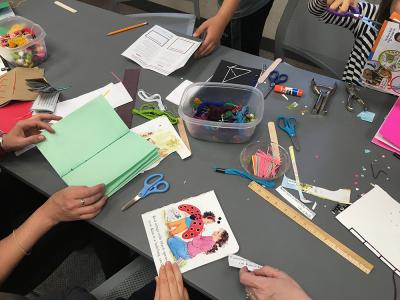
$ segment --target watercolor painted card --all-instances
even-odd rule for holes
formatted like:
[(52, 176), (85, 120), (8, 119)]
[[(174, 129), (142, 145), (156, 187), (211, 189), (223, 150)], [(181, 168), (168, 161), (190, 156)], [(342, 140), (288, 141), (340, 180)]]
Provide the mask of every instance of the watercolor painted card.
[(179, 135), (169, 120), (166, 116), (162, 116), (157, 118), (135, 127), (130, 130), (146, 139), (151, 143), (155, 145), (159, 148), (160, 160), (148, 168), (147, 170), (151, 169), (158, 165), (162, 160), (173, 152), (177, 152), (181, 159), (185, 159), (191, 156), (191, 152), (183, 142)]
[(231, 255), (239, 251), (239, 246), (219, 203), (214, 191), (211, 191), (143, 214), (142, 217), (149, 242), (152, 254), (157, 270), (167, 261), (173, 262), (177, 262), (182, 273)]

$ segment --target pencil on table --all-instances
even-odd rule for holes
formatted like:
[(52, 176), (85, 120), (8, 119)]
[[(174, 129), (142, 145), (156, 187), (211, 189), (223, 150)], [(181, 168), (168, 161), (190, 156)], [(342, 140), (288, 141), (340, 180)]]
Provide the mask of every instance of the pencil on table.
[(118, 29), (118, 30), (107, 33), (107, 36), (109, 36), (124, 32), (132, 29), (138, 28), (144, 26), (148, 24), (148, 22), (144, 22), (144, 23), (137, 24), (132, 26), (129, 26), (124, 28)]

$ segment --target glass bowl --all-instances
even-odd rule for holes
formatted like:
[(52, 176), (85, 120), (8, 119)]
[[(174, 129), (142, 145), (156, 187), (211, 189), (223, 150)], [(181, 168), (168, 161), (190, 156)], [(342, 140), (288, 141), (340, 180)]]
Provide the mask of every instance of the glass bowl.
[[(240, 155), (240, 160), (242, 168), (247, 172), (252, 175), (256, 177), (261, 179), (274, 180), (279, 178), (283, 176), (289, 169), (291, 164), (290, 161), (290, 157), (287, 150), (281, 146), (275, 143), (269, 142), (267, 143), (259, 141), (256, 141), (245, 146)], [(278, 169), (274, 175), (270, 174), (265, 177), (260, 177), (254, 174), (254, 170), (252, 161), (252, 157), (258, 150), (262, 150), (264, 152), (272, 155), (272, 149), (279, 150), (279, 156), (280, 164)]]

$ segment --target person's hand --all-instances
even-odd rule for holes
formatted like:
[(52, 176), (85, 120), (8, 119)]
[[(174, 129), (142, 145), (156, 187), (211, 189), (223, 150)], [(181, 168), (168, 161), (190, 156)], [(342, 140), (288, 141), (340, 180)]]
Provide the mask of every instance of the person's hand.
[(45, 130), (51, 133), (54, 133), (54, 129), (46, 121), (56, 120), (57, 121), (61, 119), (61, 117), (50, 114), (38, 114), (26, 120), (19, 121), (10, 132), (3, 137), (3, 151), (8, 152), (18, 150), (23, 148), (29, 145), (39, 143), (46, 138), (41, 134), (41, 130)]
[(194, 37), (199, 38), (204, 32), (205, 38), (201, 45), (195, 54), (195, 58), (198, 58), (206, 56), (213, 52), (213, 50), (217, 47), (219, 43), (225, 28), (227, 24), (223, 19), (217, 15), (210, 18), (201, 24), (193, 34)]
[(176, 263), (172, 264), (168, 262), (160, 267), (159, 275), (156, 279), (156, 290), (154, 300), (189, 300), (188, 292), (184, 286), (182, 276), (179, 268)]
[(264, 266), (264, 267), (253, 272), (249, 272), (246, 267), (242, 268), (240, 271), (240, 281), (245, 287), (250, 299), (255, 300), (311, 300), (295, 280), (285, 273), (269, 266)]
[(98, 215), (105, 204), (107, 199), (105, 195), (105, 184), (100, 184), (92, 187), (80, 186), (74, 186), (68, 187), (56, 193), (47, 200), (39, 209), (44, 216), (46, 218), (54, 225), (60, 222), (66, 221), (83, 220), (91, 219)]
[(327, 6), (332, 10), (337, 11), (340, 13), (346, 13), (349, 9), (350, 6), (355, 7), (357, 6), (358, 2), (358, 0), (327, 0)]

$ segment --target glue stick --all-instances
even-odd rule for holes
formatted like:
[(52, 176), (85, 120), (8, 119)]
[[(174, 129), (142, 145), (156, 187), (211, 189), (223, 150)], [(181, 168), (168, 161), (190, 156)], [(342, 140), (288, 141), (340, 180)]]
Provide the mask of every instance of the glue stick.
[(301, 97), (302, 96), (304, 91), (301, 89), (288, 87), (281, 85), (275, 85), (274, 90), (275, 92), (289, 95)]

